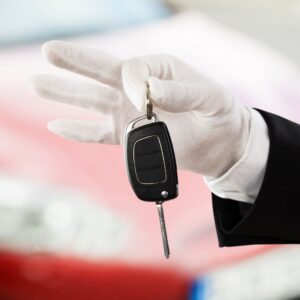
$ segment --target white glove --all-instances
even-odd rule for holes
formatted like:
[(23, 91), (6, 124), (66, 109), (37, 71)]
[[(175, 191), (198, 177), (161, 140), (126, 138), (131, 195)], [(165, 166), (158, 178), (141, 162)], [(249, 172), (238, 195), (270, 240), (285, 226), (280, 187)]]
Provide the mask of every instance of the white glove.
[(51, 63), (61, 68), (95, 79), (96, 82), (66, 80), (53, 75), (38, 75), (33, 77), (32, 82), (34, 90), (40, 95), (45, 98), (98, 111), (108, 118), (104, 121), (55, 120), (48, 123), (49, 130), (65, 138), (85, 142), (95, 142), (113, 144), (122, 144), (124, 131), (129, 122), (145, 113), (145, 103), (146, 85), (148, 81), (155, 112), (161, 120), (167, 124), (172, 138), (178, 167), (211, 177), (216, 178), (223, 174), (241, 158), (245, 150), (249, 136), (250, 118), (250, 109), (235, 100), (225, 88), (210, 78), (199, 72), (176, 57), (165, 55), (153, 55), (133, 58), (125, 61), (98, 50), (79, 47), (69, 43), (57, 41), (52, 41), (45, 44), (42, 48), (42, 52)]

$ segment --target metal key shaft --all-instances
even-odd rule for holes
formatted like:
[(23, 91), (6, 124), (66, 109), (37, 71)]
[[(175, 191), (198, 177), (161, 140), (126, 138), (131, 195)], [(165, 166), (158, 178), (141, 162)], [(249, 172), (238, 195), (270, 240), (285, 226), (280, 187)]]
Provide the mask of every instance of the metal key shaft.
[(162, 201), (158, 202), (156, 202), (156, 205), (158, 210), (160, 225), (162, 237), (164, 252), (166, 258), (169, 258), (170, 254), (169, 246), (168, 241), (166, 227), (165, 223), (164, 214), (162, 203)]

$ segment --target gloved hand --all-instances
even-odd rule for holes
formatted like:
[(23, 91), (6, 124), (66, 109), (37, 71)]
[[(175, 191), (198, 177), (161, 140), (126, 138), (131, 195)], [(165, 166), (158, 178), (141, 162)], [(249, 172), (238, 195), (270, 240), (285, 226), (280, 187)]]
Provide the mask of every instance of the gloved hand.
[(164, 121), (168, 126), (173, 142), (178, 168), (189, 170), (215, 179), (223, 174), (241, 158), (245, 150), (249, 136), (250, 119), (250, 110), (234, 99), (224, 87), (179, 59), (168, 55), (152, 55), (133, 58), (125, 61), (98, 50), (83, 48), (69, 43), (57, 41), (52, 41), (45, 44), (42, 48), (42, 52), (51, 63), (59, 67), (85, 76), (96, 80), (90, 82), (65, 79), (52, 75), (37, 75), (32, 78), (32, 84), (35, 91), (40, 95), (45, 98), (98, 111), (108, 118), (103, 121), (82, 121), (61, 119), (49, 122), (48, 127), (50, 131), (65, 138), (85, 142), (95, 142), (111, 144), (122, 144), (124, 131), (130, 121), (144, 114), (145, 106), (146, 82), (150, 87), (150, 93), (155, 112), (160, 120)]

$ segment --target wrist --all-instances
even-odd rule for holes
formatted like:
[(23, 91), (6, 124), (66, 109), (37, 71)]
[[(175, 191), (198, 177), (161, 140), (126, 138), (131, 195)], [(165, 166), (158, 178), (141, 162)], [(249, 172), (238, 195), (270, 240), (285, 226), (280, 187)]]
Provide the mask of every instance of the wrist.
[[(246, 150), (249, 141), (252, 118), (251, 108), (246, 107), (239, 104), (235, 104), (234, 109), (235, 110), (230, 113), (230, 117), (224, 116), (225, 121), (221, 125), (217, 124), (215, 130), (219, 130), (218, 134), (214, 139), (214, 146), (211, 150), (213, 160), (210, 171), (202, 174), (214, 179), (219, 178), (229, 171), (243, 156)], [(217, 125), (219, 125), (219, 129), (218, 129)]]
[[(218, 178), (225, 174), (229, 170), (243, 157), (249, 144), (250, 134), (252, 126), (253, 118), (252, 109), (242, 105), (242, 109), (240, 106), (237, 109), (238, 111), (233, 118), (238, 119), (238, 122), (233, 119), (232, 122), (236, 124), (233, 126), (237, 129), (232, 131), (235, 133), (234, 138), (228, 140), (231, 141), (227, 145), (227, 154), (223, 154), (223, 158), (224, 164), (222, 170), (221, 168), (214, 178)], [(227, 160), (225, 159), (226, 155), (228, 158)], [(224, 138), (229, 138), (225, 136)]]
[(207, 177), (209, 176), (204, 177), (204, 180), (211, 192), (222, 198), (236, 200), (249, 203), (254, 203), (260, 189), (264, 176), (269, 150), (269, 144), (270, 144), (267, 125), (261, 115), (255, 109), (249, 109), (251, 116), (249, 139), (242, 157), (225, 173), (221, 176), (217, 178)]

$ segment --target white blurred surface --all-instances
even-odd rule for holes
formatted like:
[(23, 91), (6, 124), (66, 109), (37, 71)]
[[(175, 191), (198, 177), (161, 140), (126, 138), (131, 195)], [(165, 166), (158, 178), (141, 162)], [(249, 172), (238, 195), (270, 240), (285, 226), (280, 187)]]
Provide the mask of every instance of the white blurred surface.
[(300, 28), (300, 0), (259, 0), (249, 1), (229, 0), (225, 1), (221, 0), (166, 0), (164, 1), (173, 7), (180, 10), (185, 9), (196, 9), (200, 11), (215, 20), (240, 32), (258, 40), (273, 48), (292, 59), (300, 65), (300, 42), (299, 38)]
[(251, 300), (255, 299), (264, 300), (276, 300), (299, 299), (300, 291), (300, 248), (298, 244), (286, 247), (282, 247), (271, 252), (254, 257), (242, 262), (238, 263), (232, 265), (211, 273), (200, 279), (199, 282), (201, 287), (193, 300)]
[(0, 243), (2, 247), (15, 250), (45, 253), (49, 252), (66, 255), (81, 256), (88, 258), (102, 258), (115, 256), (124, 250), (124, 245), (127, 241), (129, 229), (129, 224), (117, 214), (102, 204), (91, 199), (83, 192), (74, 188), (49, 185), (43, 184), (19, 177), (2, 174), (0, 176)]

